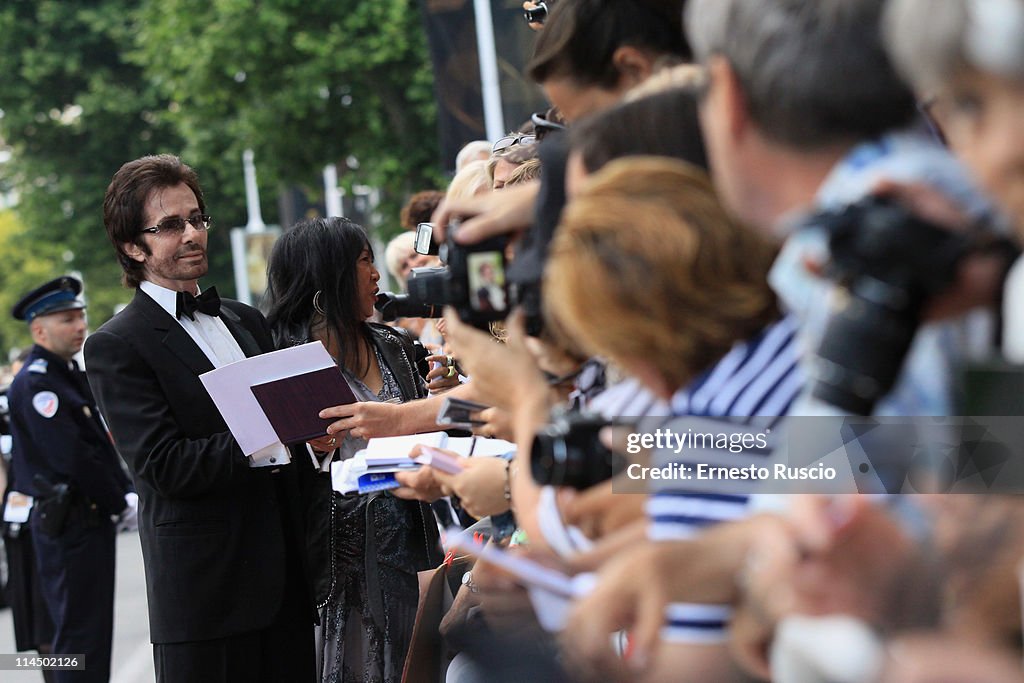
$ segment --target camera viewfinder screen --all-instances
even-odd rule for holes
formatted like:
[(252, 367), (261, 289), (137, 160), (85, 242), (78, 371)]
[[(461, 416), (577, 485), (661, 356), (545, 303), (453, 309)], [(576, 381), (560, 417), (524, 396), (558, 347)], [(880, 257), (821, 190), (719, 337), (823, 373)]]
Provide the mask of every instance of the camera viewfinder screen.
[(505, 285), (505, 271), (503, 254), (499, 251), (486, 251), (469, 254), (467, 259), (469, 294), (470, 304), (474, 311), (483, 313), (492, 312), (505, 312), (507, 304)]

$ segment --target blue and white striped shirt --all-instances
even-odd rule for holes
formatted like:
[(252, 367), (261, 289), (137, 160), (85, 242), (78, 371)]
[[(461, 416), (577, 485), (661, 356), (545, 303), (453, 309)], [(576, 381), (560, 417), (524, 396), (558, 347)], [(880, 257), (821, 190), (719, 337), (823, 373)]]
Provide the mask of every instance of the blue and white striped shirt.
[[(723, 419), (723, 428), (730, 429), (755, 423), (761, 428), (773, 429), (788, 412), (804, 388), (804, 375), (800, 367), (796, 317), (786, 316), (767, 327), (751, 339), (738, 343), (717, 363), (672, 397), (670, 406), (674, 417), (694, 416)], [(689, 489), (680, 480), (658, 480), (645, 509), (650, 522), (648, 534), (653, 541), (688, 539), (712, 524), (740, 519), (748, 515), (748, 495)], [(725, 639), (729, 613), (728, 606), (675, 603), (666, 610), (667, 625), (662, 634), (664, 639), (672, 642), (705, 643), (721, 642)], [(768, 452), (754, 448), (736, 454), (737, 461), (764, 458)], [(659, 467), (679, 460), (680, 456), (663, 452), (655, 455)]]

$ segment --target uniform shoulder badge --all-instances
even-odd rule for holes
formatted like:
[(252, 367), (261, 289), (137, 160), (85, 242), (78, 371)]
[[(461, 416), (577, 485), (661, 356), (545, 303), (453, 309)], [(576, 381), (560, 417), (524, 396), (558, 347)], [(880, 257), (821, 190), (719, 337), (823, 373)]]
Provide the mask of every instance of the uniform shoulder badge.
[(32, 401), (33, 408), (44, 418), (51, 418), (58, 412), (59, 402), (57, 395), (51, 391), (42, 391), (34, 395)]
[(48, 363), (46, 359), (42, 358), (38, 358), (31, 363), (28, 367), (28, 372), (44, 374), (47, 372), (48, 367)]

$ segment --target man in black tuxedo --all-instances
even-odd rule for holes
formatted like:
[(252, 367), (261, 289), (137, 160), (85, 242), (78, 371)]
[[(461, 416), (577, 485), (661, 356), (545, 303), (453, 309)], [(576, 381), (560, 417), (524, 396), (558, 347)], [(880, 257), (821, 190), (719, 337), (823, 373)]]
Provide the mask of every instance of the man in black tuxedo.
[(211, 223), (195, 172), (173, 155), (147, 156), (125, 164), (114, 176), (104, 199), (104, 223), (122, 269), (124, 285), (137, 289), (133, 301), (89, 338), (85, 347), (90, 383), (118, 450), (130, 467), (140, 499), (139, 525), (146, 570), (151, 634), (157, 681), (309, 681), (314, 678), (313, 611), (300, 553), (302, 533), (296, 478), (301, 463), (292, 463), (280, 443), (248, 456), (243, 453), (199, 380), (199, 375), (222, 365), (274, 349), (265, 318), (256, 310), (238, 302), (219, 299), (213, 287), (199, 295), (198, 279), (207, 273), (207, 232)]

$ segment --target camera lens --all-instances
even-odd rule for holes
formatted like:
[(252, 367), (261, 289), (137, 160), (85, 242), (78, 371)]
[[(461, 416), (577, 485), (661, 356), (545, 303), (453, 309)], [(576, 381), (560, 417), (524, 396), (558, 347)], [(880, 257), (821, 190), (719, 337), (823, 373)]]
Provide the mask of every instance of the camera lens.
[(561, 486), (584, 490), (611, 478), (615, 472), (616, 467), (624, 465), (624, 460), (601, 444), (597, 434), (608, 423), (600, 417), (575, 415), (571, 417), (558, 420), (538, 432), (534, 439), (531, 451), (531, 472), (535, 480), (542, 485)]
[(969, 247), (965, 236), (922, 221), (904, 208), (882, 198), (872, 197), (839, 210), (820, 213), (811, 220), (829, 236), (830, 261), (825, 273), (843, 287), (831, 303), (830, 318), (812, 361), (812, 396), (853, 414), (870, 414), (876, 403), (894, 387), (923, 315), (926, 301), (955, 281), (959, 263)]
[(421, 302), (413, 299), (407, 294), (397, 294), (382, 292), (376, 297), (375, 308), (379, 311), (384, 322), (390, 322), (400, 318), (440, 318), (443, 312), (441, 306)]
[(566, 455), (564, 439), (552, 438), (538, 434), (535, 438), (531, 451), (531, 473), (539, 485), (563, 486), (566, 472)]
[(444, 267), (435, 267), (433, 268), (421, 268), (413, 269), (412, 274), (407, 282), (409, 299), (418, 303), (439, 306), (451, 304), (448, 290), (449, 270)]

